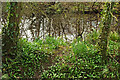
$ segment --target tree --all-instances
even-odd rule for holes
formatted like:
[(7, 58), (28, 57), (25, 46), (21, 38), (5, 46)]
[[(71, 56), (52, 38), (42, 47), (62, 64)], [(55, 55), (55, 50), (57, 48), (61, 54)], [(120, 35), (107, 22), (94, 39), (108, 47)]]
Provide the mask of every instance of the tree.
[(103, 18), (102, 22), (103, 24), (102, 31), (100, 35), (100, 40), (98, 44), (99, 44), (99, 48), (101, 55), (102, 53), (102, 58), (103, 64), (106, 63), (107, 63), (107, 50), (108, 38), (110, 31), (111, 22), (112, 16), (112, 11), (114, 4), (114, 2), (110, 3), (107, 2), (105, 5), (105, 7), (103, 11)]
[(21, 3), (13, 2), (8, 3), (8, 7), (7, 5), (8, 9), (9, 13), (8, 11), (7, 24), (7, 26), (4, 26), (3, 31), (2, 37), (3, 41), (2, 39), (3, 46), (2, 49), (3, 53), (9, 55), (9, 53), (13, 53), (15, 51), (18, 39), (19, 31), (19, 25), (18, 27), (20, 20), (20, 11), (21, 7), (20, 9)]
[[(117, 25), (118, 28), (118, 33), (120, 38), (120, 13), (118, 16), (118, 27)], [(118, 14), (120, 11), (120, 3), (119, 1), (119, 5), (118, 10), (119, 8)], [(119, 46), (118, 52), (120, 55), (120, 48)]]

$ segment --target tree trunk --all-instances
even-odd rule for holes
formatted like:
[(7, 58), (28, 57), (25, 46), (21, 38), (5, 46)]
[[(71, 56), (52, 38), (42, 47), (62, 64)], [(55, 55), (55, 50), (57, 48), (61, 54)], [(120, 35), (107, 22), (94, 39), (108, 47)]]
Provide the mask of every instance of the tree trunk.
[(107, 49), (108, 37), (110, 32), (111, 20), (112, 18), (111, 11), (113, 7), (113, 3), (106, 3), (105, 10), (104, 9), (105, 13), (103, 13), (103, 23), (102, 21), (103, 25), (102, 30), (100, 37), (100, 42), (97, 44), (99, 44), (99, 48), (100, 52), (102, 55), (102, 59), (103, 65), (105, 63), (106, 65), (107, 61)]
[(9, 55), (9, 53), (14, 53), (14, 52), (16, 49), (17, 42), (18, 40), (19, 30), (19, 26), (18, 26), (20, 21), (20, 17), (21, 3), (14, 2), (10, 2), (9, 4), (9, 8), (8, 11), (9, 9), (7, 26), (6, 25), (3, 29), (3, 33), (2, 38), (3, 38), (2, 42), (3, 44), (3, 48), (2, 46), (3, 53), (5, 53)]
[[(120, 13), (118, 16), (118, 27), (117, 25), (118, 29), (117, 27), (119, 36), (120, 38)], [(119, 7), (118, 8), (119, 10), (118, 14), (120, 11), (120, 1), (119, 3)], [(120, 54), (120, 46), (118, 50), (119, 56)]]

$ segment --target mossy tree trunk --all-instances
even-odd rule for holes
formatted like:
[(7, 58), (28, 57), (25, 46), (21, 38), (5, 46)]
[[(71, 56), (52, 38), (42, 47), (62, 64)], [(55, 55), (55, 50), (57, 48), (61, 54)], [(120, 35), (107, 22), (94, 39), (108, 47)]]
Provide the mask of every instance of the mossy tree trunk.
[(21, 7), (21, 3), (14, 2), (10, 2), (9, 4), (8, 2), (8, 11), (9, 11), (7, 19), (7, 26), (4, 26), (3, 31), (2, 38), (3, 38), (2, 42), (3, 46), (2, 48), (3, 54), (8, 55), (10, 55), (10, 53), (14, 54), (15, 52), (14, 51), (16, 50), (17, 40), (18, 42), (19, 29), (19, 25), (18, 27), (20, 20), (20, 15)]
[[(118, 32), (120, 38), (120, 14), (118, 16)], [(118, 9), (119, 9), (118, 13), (120, 13), (120, 2), (119, 1), (119, 5)], [(118, 50), (119, 56), (120, 54), (120, 46)], [(120, 41), (120, 40), (119, 39), (119, 41)]]
[(99, 38), (100, 38), (100, 40), (98, 44), (99, 44), (99, 48), (100, 52), (102, 55), (102, 60), (103, 64), (106, 63), (107, 63), (107, 50), (108, 38), (110, 31), (111, 21), (112, 17), (111, 13), (113, 8), (114, 3), (106, 3), (105, 5), (105, 9), (103, 11), (103, 18), (102, 22), (103, 24), (102, 31)]

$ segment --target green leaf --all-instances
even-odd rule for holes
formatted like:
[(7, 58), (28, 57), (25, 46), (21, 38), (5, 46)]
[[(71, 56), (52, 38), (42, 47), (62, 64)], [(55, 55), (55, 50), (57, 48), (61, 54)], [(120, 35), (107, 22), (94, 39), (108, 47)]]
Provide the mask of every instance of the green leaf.
[(2, 74), (2, 80), (4, 78), (9, 79), (9, 78), (8, 74), (4, 74), (3, 76)]
[(13, 14), (9, 14), (12, 16), (13, 16)]
[(20, 15), (16, 14), (16, 18), (17, 17)]

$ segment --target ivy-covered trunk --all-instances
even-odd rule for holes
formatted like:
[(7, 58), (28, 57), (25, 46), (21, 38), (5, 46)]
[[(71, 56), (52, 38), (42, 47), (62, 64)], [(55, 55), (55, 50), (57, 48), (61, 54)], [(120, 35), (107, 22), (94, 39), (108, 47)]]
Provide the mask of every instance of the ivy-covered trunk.
[[(120, 14), (118, 16), (118, 31), (119, 37), (120, 39)], [(119, 56), (120, 54), (120, 46), (118, 50)], [(120, 13), (120, 6), (119, 7), (119, 12), (117, 13)], [(118, 4), (120, 5), (120, 3)], [(119, 40), (119, 41), (120, 41), (120, 40)]]
[(103, 13), (102, 22), (103, 24), (102, 31), (99, 38), (100, 38), (100, 40), (98, 44), (99, 44), (100, 55), (101, 53), (102, 55), (102, 60), (103, 64), (106, 63), (107, 63), (107, 50), (108, 38), (110, 31), (111, 24), (112, 14), (111, 16), (112, 12), (112, 11), (114, 3), (106, 3), (105, 6), (105, 10), (104, 8), (102, 15)]
[(3, 31), (2, 38), (2, 42), (3, 46), (2, 47), (3, 55), (11, 55), (8, 53), (13, 53), (14, 54), (15, 49), (16, 51), (17, 40), (18, 42), (19, 29), (19, 25), (18, 27), (20, 20), (20, 12), (21, 6), (20, 8), (21, 3), (13, 2), (8, 3), (8, 7), (7, 5), (8, 9), (9, 13), (8, 11), (7, 24), (7, 26), (4, 26)]

